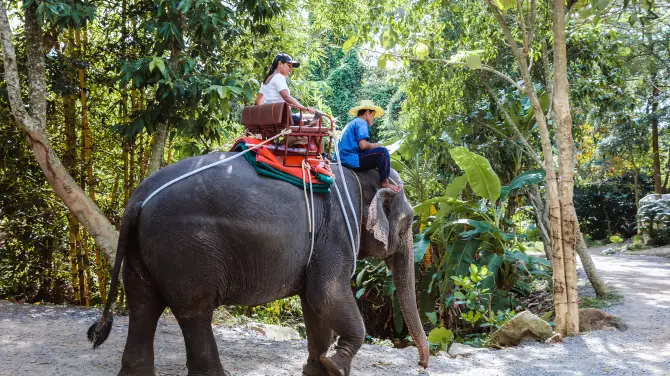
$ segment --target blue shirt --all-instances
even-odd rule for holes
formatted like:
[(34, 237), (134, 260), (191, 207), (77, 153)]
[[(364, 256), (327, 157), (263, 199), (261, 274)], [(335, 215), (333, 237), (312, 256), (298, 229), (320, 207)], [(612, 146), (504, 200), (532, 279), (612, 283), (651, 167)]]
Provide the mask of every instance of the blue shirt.
[(341, 162), (345, 167), (355, 168), (359, 167), (359, 159), (358, 155), (361, 151), (359, 147), (358, 142), (363, 139), (370, 140), (369, 130), (367, 122), (360, 118), (356, 118), (346, 126), (338, 145)]

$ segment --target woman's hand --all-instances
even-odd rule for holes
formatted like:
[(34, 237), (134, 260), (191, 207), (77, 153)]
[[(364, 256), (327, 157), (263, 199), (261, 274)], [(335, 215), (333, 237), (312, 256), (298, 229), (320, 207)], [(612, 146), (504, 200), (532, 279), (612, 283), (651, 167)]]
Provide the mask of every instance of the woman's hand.
[(315, 114), (319, 111), (313, 107), (308, 107), (306, 108), (308, 112)]

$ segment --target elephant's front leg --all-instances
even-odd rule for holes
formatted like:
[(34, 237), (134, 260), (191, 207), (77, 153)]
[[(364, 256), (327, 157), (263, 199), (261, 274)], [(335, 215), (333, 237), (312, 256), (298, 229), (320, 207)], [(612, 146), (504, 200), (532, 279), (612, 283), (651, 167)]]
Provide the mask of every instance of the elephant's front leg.
[(330, 344), (331, 332), (324, 330), (319, 330), (319, 336), (314, 345), (310, 345), (310, 358), (318, 354), (320, 362), (326, 369), (329, 376), (348, 376), (350, 372), (351, 362), (363, 343), (365, 335), (365, 330), (363, 321), (350, 288), (350, 280), (349, 271), (345, 269), (347, 263), (334, 261), (335, 254), (330, 254), (331, 260), (320, 257), (313, 258), (308, 273), (305, 296), (314, 314), (322, 321), (321, 325), (333, 330), (340, 336), (336, 346), (336, 352), (332, 357), (327, 357), (325, 352)]
[(303, 376), (327, 376), (328, 374), (326, 369), (319, 360), (322, 355), (326, 355), (328, 349), (332, 343), (333, 331), (327, 326), (325, 321), (320, 318), (314, 311), (307, 301), (305, 294), (300, 295), (305, 323), (309, 354), (307, 362), (303, 368)]

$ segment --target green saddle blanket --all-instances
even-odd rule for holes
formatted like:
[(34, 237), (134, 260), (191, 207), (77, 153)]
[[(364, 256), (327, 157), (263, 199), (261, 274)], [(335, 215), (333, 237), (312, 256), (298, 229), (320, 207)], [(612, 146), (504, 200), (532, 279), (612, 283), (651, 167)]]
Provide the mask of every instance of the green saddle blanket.
[[(310, 190), (310, 183), (305, 184), (302, 177), (294, 176), (298, 174), (294, 170), (300, 171), (301, 167), (289, 168), (284, 168), (294, 173), (292, 174), (274, 167), (263, 161), (259, 161), (258, 154), (262, 148), (261, 147), (244, 154), (243, 156), (259, 175), (281, 180), (302, 188), (306, 185), (307, 189)], [(334, 181), (332, 177), (315, 171), (311, 171), (311, 175), (317, 182), (313, 181), (311, 186), (314, 193), (330, 194), (330, 188)], [(236, 152), (241, 152), (249, 149), (244, 139), (239, 139), (230, 150)], [(281, 164), (279, 160), (275, 158), (278, 162), (274, 165)], [(262, 154), (267, 158), (268, 152)]]

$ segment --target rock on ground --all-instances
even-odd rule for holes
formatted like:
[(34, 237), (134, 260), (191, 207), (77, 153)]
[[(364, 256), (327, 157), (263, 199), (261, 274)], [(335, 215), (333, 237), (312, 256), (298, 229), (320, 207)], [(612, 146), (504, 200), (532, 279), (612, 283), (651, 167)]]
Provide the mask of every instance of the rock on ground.
[(448, 355), (453, 358), (462, 357), (468, 357), (473, 355), (478, 352), (487, 350), (482, 348), (477, 348), (470, 346), (454, 342), (449, 348)]
[(294, 329), (275, 325), (271, 325), (259, 323), (256, 323), (247, 325), (247, 328), (263, 335), (267, 338), (271, 340), (279, 341), (288, 340), (298, 340), (302, 339), (299, 333)]
[(525, 340), (531, 340), (544, 341), (550, 338), (554, 335), (552, 328), (547, 322), (528, 311), (524, 311), (517, 314), (495, 331), (491, 337), (491, 342), (497, 346), (511, 346), (516, 345)]

